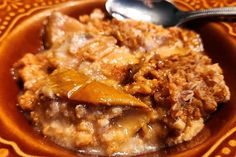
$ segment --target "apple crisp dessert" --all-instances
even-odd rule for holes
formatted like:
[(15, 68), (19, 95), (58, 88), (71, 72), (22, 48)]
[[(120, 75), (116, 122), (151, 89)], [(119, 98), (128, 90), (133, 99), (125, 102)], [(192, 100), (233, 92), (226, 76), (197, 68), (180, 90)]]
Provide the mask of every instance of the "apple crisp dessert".
[(131, 20), (119, 21), (115, 19), (106, 19), (104, 13), (96, 8), (90, 15), (84, 15), (76, 19), (54, 11), (48, 18), (44, 30), (44, 41), (45, 50), (35, 54), (29, 52), (13, 65), (15, 78), (24, 82), (18, 98), (18, 105), (27, 115), (35, 129), (59, 145), (69, 149), (91, 154), (110, 155), (130, 155), (143, 153), (156, 150), (178, 144), (190, 140), (199, 133), (204, 126), (204, 121), (217, 109), (217, 105), (230, 100), (230, 92), (225, 83), (221, 67), (216, 63), (212, 63), (211, 59), (204, 54), (203, 46), (199, 35), (192, 31), (178, 27), (166, 28), (149, 23), (135, 21)]

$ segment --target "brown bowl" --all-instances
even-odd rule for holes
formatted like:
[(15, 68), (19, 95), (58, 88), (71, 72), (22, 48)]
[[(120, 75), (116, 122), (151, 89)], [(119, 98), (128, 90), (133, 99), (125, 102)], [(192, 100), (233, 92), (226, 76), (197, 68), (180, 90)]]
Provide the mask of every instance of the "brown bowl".
[[(104, 0), (87, 0), (85, 1), (73, 1), (58, 5), (49, 9), (32, 13), (31, 16), (20, 22), (20, 23), (0, 44), (0, 123), (0, 156), (25, 156), (29, 155), (42, 156), (83, 156), (83, 155), (60, 147), (46, 139), (33, 130), (28, 122), (20, 111), (16, 106), (17, 102), (17, 97), (19, 90), (16, 82), (12, 79), (11, 70), (12, 65), (26, 53), (29, 52), (37, 52), (42, 50), (42, 34), (43, 22), (47, 16), (49, 16), (51, 12), (56, 10), (77, 18), (79, 16), (77, 15), (90, 13), (95, 8), (100, 8), (104, 10)], [(231, 94), (231, 100), (226, 104), (222, 104), (219, 108), (206, 123), (206, 125), (203, 130), (192, 140), (174, 147), (151, 153), (144, 155), (148, 156), (211, 156), (228, 154), (233, 157), (236, 154), (235, 149), (236, 130), (235, 126), (236, 122), (236, 69), (236, 40), (228, 36), (228, 34), (216, 23), (198, 21), (191, 24), (189, 28), (198, 32), (201, 36), (207, 53), (213, 60), (213, 62), (218, 62), (223, 69), (226, 82), (230, 88)]]

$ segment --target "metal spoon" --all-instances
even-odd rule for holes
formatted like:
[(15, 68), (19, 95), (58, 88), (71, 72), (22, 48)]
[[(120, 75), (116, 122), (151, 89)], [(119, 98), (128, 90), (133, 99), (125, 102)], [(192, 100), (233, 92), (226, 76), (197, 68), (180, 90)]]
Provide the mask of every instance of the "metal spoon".
[(165, 26), (165, 27), (172, 26), (180, 25), (188, 21), (200, 18), (207, 17), (219, 17), (223, 18), (227, 16), (235, 17), (236, 15), (236, 7), (228, 7), (218, 8), (203, 10), (189, 12), (185, 12), (180, 10), (177, 8), (171, 3), (167, 1), (163, 0), (107, 0), (106, 5), (106, 9), (110, 15), (118, 19), (123, 19), (127, 18), (137, 20), (146, 21)]

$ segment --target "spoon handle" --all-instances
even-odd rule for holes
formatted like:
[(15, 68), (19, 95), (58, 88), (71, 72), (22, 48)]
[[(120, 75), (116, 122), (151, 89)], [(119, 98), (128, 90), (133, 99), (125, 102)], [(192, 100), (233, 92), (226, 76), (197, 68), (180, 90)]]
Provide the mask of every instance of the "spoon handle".
[(185, 12), (184, 17), (182, 19), (180, 24), (188, 21), (200, 18), (209, 17), (213, 17), (217, 16), (219, 17), (232, 16), (236, 16), (236, 7), (225, 7), (221, 8), (216, 8), (204, 10), (195, 11), (189, 12)]

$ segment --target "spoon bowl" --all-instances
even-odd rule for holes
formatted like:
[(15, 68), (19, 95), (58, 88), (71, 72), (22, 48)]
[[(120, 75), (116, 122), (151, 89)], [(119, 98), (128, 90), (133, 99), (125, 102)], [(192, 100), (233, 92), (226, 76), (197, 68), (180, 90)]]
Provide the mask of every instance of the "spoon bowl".
[(108, 0), (106, 3), (106, 9), (110, 15), (118, 19), (127, 19), (125, 18), (132, 19), (142, 21), (151, 22), (159, 25), (163, 25), (165, 27), (180, 25), (188, 21), (193, 20), (198, 18), (209, 17), (216, 17), (220, 16), (222, 20), (222, 18), (231, 16), (231, 17), (236, 15), (236, 7), (232, 7), (216, 8), (212, 9), (195, 11), (191, 12), (185, 12), (180, 10), (174, 5), (168, 1), (162, 0), (129, 0), (131, 1), (123, 0)]

